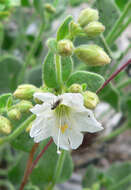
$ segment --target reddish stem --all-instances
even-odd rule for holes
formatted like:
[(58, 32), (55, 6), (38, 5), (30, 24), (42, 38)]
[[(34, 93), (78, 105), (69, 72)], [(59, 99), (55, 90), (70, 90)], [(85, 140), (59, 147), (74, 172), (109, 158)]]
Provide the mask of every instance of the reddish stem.
[(107, 79), (103, 85), (97, 90), (96, 94), (98, 94), (108, 83), (116, 77), (116, 75), (118, 75), (125, 67), (131, 63), (131, 59), (129, 60), (115, 72), (108, 78), (110, 79)]
[(29, 155), (29, 159), (28, 159), (25, 171), (24, 175), (20, 188), (20, 190), (23, 190), (26, 183), (27, 183), (28, 177), (28, 173), (32, 164), (34, 155), (39, 144), (40, 143), (35, 143), (33, 146), (31, 151)]
[(53, 141), (53, 139), (51, 138), (43, 149), (40, 153), (36, 158), (32, 164), (32, 165), (28, 173), (28, 177), (32, 172), (32, 171), (38, 162), (39, 160), (48, 148), (52, 143)]

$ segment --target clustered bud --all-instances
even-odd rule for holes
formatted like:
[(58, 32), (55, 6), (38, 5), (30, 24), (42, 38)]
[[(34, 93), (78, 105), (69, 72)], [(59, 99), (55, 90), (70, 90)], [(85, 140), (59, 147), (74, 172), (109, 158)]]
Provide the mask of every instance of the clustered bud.
[(6, 134), (10, 134), (11, 133), (12, 127), (10, 121), (5, 117), (0, 115), (0, 133)]
[(33, 98), (33, 94), (36, 92), (38, 92), (38, 88), (33, 85), (27, 84), (22, 84), (24, 85), (19, 85), (17, 89), (16, 90), (13, 95), (17, 98), (20, 99), (22, 99), (29, 100)]
[(94, 37), (101, 34), (103, 31), (104, 33), (105, 27), (102, 23), (95, 21), (92, 22), (88, 24), (88, 25), (84, 27), (84, 32), (90, 37)]
[(79, 23), (81, 27), (84, 27), (88, 24), (93, 21), (97, 21), (99, 18), (98, 11), (94, 9), (88, 8), (87, 8), (82, 11), (81, 12), (78, 19), (78, 23)]
[(21, 112), (18, 110), (20, 109), (14, 108), (10, 110), (9, 110), (7, 114), (9, 118), (9, 119), (14, 120), (20, 120), (21, 116)]
[(90, 91), (87, 91), (83, 93), (84, 99), (84, 103), (85, 107), (89, 108), (90, 109), (94, 109), (97, 105), (99, 103), (99, 99), (97, 95), (94, 93)]
[(96, 45), (82, 45), (78, 47), (74, 50), (74, 52), (79, 59), (88, 65), (93, 66), (102, 66), (110, 63), (111, 60), (104, 50), (100, 47)]
[(74, 48), (73, 44), (70, 40), (64, 39), (65, 40), (60, 40), (57, 45), (57, 49), (59, 54), (62, 56), (71, 56), (73, 52)]
[(81, 93), (82, 91), (82, 86), (79, 84), (72, 84), (69, 88), (69, 92), (74, 93)]
[(29, 111), (33, 106), (31, 102), (26, 100), (23, 100), (21, 101), (14, 106), (22, 113), (28, 113)]

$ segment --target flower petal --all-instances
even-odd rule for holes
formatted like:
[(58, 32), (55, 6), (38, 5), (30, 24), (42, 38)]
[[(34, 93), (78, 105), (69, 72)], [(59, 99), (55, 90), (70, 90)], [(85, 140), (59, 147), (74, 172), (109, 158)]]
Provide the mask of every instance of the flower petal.
[(80, 107), (83, 106), (83, 100), (84, 102), (83, 97), (80, 93), (63, 93), (65, 94), (61, 95), (62, 101), (63, 99), (62, 104), (63, 104), (68, 106), (72, 108), (76, 108), (75, 109)]
[(36, 142), (40, 142), (40, 141), (45, 139), (51, 136), (52, 132), (52, 126), (54, 122), (54, 117), (52, 117), (52, 114), (45, 114), (43, 118), (41, 117), (40, 116), (38, 120), (38, 117), (34, 122), (30, 132), (30, 136), (33, 137), (34, 137), (34, 141)]
[(40, 105), (38, 104), (34, 106), (34, 107), (30, 109), (30, 111), (38, 116), (43, 115), (45, 111), (49, 111), (51, 107), (51, 105), (47, 103), (44, 103)]
[(51, 93), (34, 93), (34, 97), (37, 98), (42, 101), (48, 103), (53, 103), (51, 102), (56, 101), (54, 100), (58, 97)]
[(68, 130), (68, 137), (70, 142), (70, 146), (72, 149), (76, 149), (82, 144), (83, 138), (83, 134), (79, 132), (77, 132), (74, 130)]
[(74, 124), (75, 122), (76, 130), (77, 130), (85, 132), (89, 132), (92, 133), (100, 131), (103, 129), (102, 125), (96, 120), (92, 111), (88, 109), (85, 109), (85, 111), (78, 112), (74, 112), (72, 113), (72, 117), (71, 117)]

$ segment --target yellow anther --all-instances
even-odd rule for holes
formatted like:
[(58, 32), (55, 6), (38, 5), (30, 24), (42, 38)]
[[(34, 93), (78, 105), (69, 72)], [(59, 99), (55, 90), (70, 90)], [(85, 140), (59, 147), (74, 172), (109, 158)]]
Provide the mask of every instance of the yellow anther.
[(68, 127), (68, 125), (66, 124), (60, 127), (61, 129), (61, 131), (63, 134)]

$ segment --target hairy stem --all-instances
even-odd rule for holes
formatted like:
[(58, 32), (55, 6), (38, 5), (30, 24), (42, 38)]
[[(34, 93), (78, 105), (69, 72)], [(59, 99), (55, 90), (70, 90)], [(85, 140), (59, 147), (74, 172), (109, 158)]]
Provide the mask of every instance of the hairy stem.
[(59, 86), (61, 92), (62, 89), (62, 82), (61, 69), (61, 60), (59, 55), (56, 55), (55, 58), (56, 69), (57, 79)]
[(64, 162), (66, 154), (66, 151), (64, 150), (62, 150), (62, 152), (59, 156), (57, 163), (56, 168), (54, 175), (53, 182), (52, 180), (51, 185), (50, 183), (46, 190), (52, 190), (57, 182), (57, 181), (59, 178), (60, 177)]
[(0, 145), (4, 144), (4, 143), (12, 141), (14, 139), (23, 132), (26, 128), (36, 117), (35, 115), (32, 115), (28, 118), (19, 126), (18, 127), (15, 131), (10, 134), (9, 136), (0, 138)]
[(20, 188), (20, 190), (23, 190), (25, 185), (27, 182), (28, 178), (28, 174), (33, 161), (33, 158), (37, 148), (38, 148), (39, 143), (35, 143), (32, 148), (31, 152), (30, 152), (26, 167), (24, 175)]
[(115, 72), (109, 77), (110, 78), (106, 80), (102, 86), (98, 89), (96, 93), (98, 94), (105, 86), (119, 74), (125, 67), (131, 63), (131, 59), (129, 60), (123, 65)]
[(52, 143), (53, 141), (53, 139), (51, 138), (43, 149), (40, 153), (36, 158), (32, 164), (32, 165), (28, 173), (28, 177), (32, 172), (32, 171), (38, 162), (39, 160), (48, 148)]

